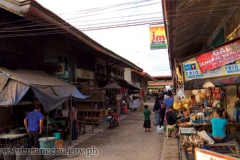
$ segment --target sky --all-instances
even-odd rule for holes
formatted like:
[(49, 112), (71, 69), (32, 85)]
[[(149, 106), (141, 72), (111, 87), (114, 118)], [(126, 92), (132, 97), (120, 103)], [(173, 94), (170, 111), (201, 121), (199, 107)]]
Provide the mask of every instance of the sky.
[[(103, 46), (111, 50), (115, 53), (132, 62), (139, 67), (152, 76), (171, 75), (167, 49), (154, 50), (150, 50), (150, 37), (149, 26), (155, 22), (159, 22), (163, 25), (162, 7), (161, 0), (89, 0), (85, 1), (79, 0), (37, 0), (41, 5), (50, 10), (75, 27)], [(145, 25), (135, 25), (140, 23)], [(124, 27), (116, 27), (118, 26), (126, 26)], [(109, 29), (101, 29), (106, 27)]]

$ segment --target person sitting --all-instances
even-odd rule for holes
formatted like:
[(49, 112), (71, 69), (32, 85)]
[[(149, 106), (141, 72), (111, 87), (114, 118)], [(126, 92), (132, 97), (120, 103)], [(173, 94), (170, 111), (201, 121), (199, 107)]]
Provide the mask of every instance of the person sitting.
[[(166, 117), (168, 125), (174, 125), (178, 123), (180, 123), (180, 122), (179, 118), (181, 118), (176, 116), (178, 115), (174, 112), (173, 107), (172, 105), (169, 109), (170, 110), (166, 113)], [(178, 131), (177, 128), (178, 128), (177, 124), (174, 129), (170, 132), (168, 136), (169, 136), (170, 138), (173, 131), (175, 135)]]
[(190, 118), (190, 113), (189, 109), (184, 108), (183, 111), (183, 117), (182, 121), (187, 122), (190, 120), (189, 116)]
[(178, 116), (177, 118), (177, 116), (175, 112), (174, 114), (173, 106), (172, 106), (168, 109), (170, 110), (166, 113), (166, 117), (168, 125), (173, 125), (177, 123)]
[(215, 142), (216, 143), (221, 143), (226, 141), (226, 137), (225, 128), (227, 124), (227, 120), (223, 118), (222, 118), (224, 110), (223, 108), (215, 108), (214, 113), (213, 112), (214, 116), (215, 117), (210, 120), (212, 124), (212, 134), (211, 136)]

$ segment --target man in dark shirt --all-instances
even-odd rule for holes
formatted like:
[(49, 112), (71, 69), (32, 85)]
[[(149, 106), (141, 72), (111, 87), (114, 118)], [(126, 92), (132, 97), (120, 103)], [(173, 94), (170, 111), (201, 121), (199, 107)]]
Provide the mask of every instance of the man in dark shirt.
[[(172, 129), (168, 136), (170, 137), (172, 136), (176, 137), (178, 132), (178, 127), (177, 123), (179, 122), (180, 124), (180, 121), (178, 121), (180, 117), (177, 117), (177, 114), (174, 112), (173, 107), (172, 105), (169, 109), (170, 110), (166, 113), (166, 117), (168, 125), (175, 125), (173, 129), (173, 131)], [(173, 136), (172, 134), (173, 132)]]
[(38, 105), (34, 107), (34, 111), (28, 113), (24, 120), (24, 124), (27, 131), (28, 133), (29, 131), (29, 144), (31, 148), (39, 148), (39, 138), (42, 133), (43, 123), (43, 116), (40, 111), (40, 106)]
[(172, 105), (169, 109), (169, 110), (166, 114), (167, 121), (168, 125), (173, 125), (177, 123), (177, 119), (178, 119), (176, 114), (175, 114), (173, 110), (173, 106)]
[(155, 100), (154, 109), (153, 109), (155, 113), (156, 121), (154, 125), (157, 125), (157, 127), (160, 123), (160, 100), (157, 94), (154, 94)]

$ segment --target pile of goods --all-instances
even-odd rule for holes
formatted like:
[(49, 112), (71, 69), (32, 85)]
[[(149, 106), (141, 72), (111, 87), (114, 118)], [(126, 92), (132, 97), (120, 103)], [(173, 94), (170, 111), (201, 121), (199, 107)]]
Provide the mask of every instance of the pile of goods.
[(193, 99), (192, 101), (191, 97), (187, 98), (184, 98), (180, 100), (179, 101), (176, 97), (174, 100), (173, 108), (176, 110), (179, 110), (184, 108), (189, 109), (193, 107)]
[(204, 121), (204, 115), (196, 114), (197, 115), (192, 115), (190, 118), (193, 123), (203, 123)]
[(193, 125), (192, 122), (183, 122), (177, 125), (181, 126), (179, 127), (191, 127)]
[(181, 145), (186, 148), (191, 147), (200, 147), (200, 148), (205, 144), (205, 140), (199, 136), (198, 135), (194, 135), (188, 136), (189, 135), (184, 135), (183, 137), (183, 141)]

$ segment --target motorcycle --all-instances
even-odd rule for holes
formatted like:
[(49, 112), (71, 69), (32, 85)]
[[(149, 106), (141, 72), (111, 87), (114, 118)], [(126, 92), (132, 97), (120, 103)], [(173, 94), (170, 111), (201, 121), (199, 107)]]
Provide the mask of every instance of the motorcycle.
[(108, 114), (107, 119), (109, 127), (109, 128), (113, 128), (119, 125), (120, 121), (118, 117), (119, 117), (119, 114), (114, 112), (112, 109), (108, 108)]

